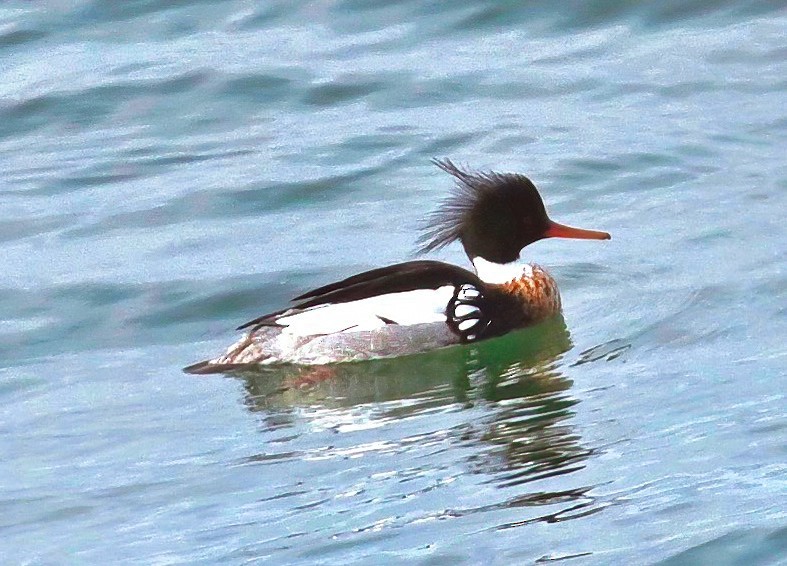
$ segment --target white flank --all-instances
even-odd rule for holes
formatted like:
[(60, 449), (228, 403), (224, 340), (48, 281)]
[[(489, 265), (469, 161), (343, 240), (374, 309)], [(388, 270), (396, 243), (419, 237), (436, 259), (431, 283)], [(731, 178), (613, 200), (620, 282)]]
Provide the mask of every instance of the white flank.
[(499, 284), (508, 282), (523, 276), (528, 277), (533, 277), (532, 265), (525, 263), (512, 262), (505, 264), (500, 264), (488, 261), (479, 256), (472, 259), (472, 262), (480, 279), (488, 283), (494, 283)]
[(300, 313), (278, 318), (276, 322), (285, 326), (284, 333), (303, 336), (341, 332), (354, 332), (384, 327), (387, 319), (402, 325), (445, 321), (445, 309), (453, 293), (453, 286), (446, 286), (435, 290), (418, 290), (384, 295), (347, 303), (333, 304), (315, 307)]

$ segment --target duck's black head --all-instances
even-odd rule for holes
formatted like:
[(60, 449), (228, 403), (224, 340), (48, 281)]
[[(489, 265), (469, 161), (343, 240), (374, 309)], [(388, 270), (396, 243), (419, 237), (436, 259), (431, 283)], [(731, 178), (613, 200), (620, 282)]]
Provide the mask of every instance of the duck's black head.
[(508, 173), (462, 171), (449, 160), (434, 160), (433, 163), (456, 178), (455, 191), (439, 208), (428, 216), (424, 232), (419, 241), (424, 252), (441, 248), (456, 240), (460, 240), (469, 258), (481, 257), (491, 262), (503, 264), (515, 261), (524, 247), (543, 238), (556, 237), (591, 239), (610, 239), (609, 233), (568, 227), (550, 220), (541, 197), (533, 183), (525, 175)]

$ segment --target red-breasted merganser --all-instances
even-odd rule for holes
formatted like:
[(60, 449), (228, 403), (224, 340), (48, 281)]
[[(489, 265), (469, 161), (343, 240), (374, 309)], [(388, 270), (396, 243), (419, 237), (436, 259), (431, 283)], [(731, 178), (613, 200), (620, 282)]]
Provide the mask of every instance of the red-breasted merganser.
[(456, 179), (455, 192), (427, 217), (426, 228), (419, 241), (423, 252), (437, 250), (459, 239), (476, 273), (448, 263), (425, 260), (411, 261), (368, 271), (296, 296), (294, 306), (258, 317), (238, 327), (247, 332), (221, 356), (183, 368), (189, 373), (216, 373), (282, 363), (314, 365), (412, 354), (454, 344), (466, 343), (501, 335), (537, 323), (560, 312), (561, 302), (556, 282), (542, 266), (518, 263), (522, 248), (545, 237), (609, 240), (609, 233), (565, 226), (549, 219), (537, 188), (522, 174), (464, 171), (446, 159), (433, 162)]

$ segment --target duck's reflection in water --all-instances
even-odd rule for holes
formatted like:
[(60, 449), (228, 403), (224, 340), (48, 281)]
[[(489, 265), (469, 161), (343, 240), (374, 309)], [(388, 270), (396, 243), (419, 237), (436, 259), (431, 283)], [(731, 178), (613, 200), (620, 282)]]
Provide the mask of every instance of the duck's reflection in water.
[[(481, 481), (505, 489), (504, 501), (452, 510), (459, 515), (496, 508), (560, 504), (557, 510), (534, 520), (559, 520), (559, 514), (573, 513), (592, 503), (587, 487), (564, 489), (549, 489), (523, 494), (520, 484), (548, 479), (580, 469), (592, 451), (582, 446), (580, 438), (571, 425), (572, 407), (578, 402), (568, 393), (573, 382), (563, 374), (562, 356), (572, 344), (562, 316), (538, 326), (478, 344), (448, 348), (419, 356), (317, 367), (290, 367), (268, 368), (252, 373), (235, 374), (244, 381), (247, 408), (260, 415), (263, 429), (269, 432), (289, 427), (297, 435), (327, 431), (355, 434), (356, 443), (343, 445), (335, 437), (319, 450), (319, 458), (352, 457), (376, 451), (401, 452), (403, 468), (408, 455), (418, 443), (453, 453), (453, 466), (458, 464), (467, 473), (484, 475)], [(316, 454), (288, 452), (289, 456), (307, 460)], [(272, 457), (265, 452), (249, 461), (264, 461)], [(417, 425), (405, 426), (406, 421), (420, 418)]]

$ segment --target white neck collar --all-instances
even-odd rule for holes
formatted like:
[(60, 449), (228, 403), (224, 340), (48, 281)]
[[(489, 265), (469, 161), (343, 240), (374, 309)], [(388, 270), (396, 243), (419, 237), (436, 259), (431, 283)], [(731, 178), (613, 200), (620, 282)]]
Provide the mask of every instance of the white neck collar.
[(471, 259), (477, 274), (484, 282), (502, 284), (524, 276), (532, 276), (532, 267), (528, 264), (515, 261), (505, 264), (500, 264), (488, 261), (479, 256)]

